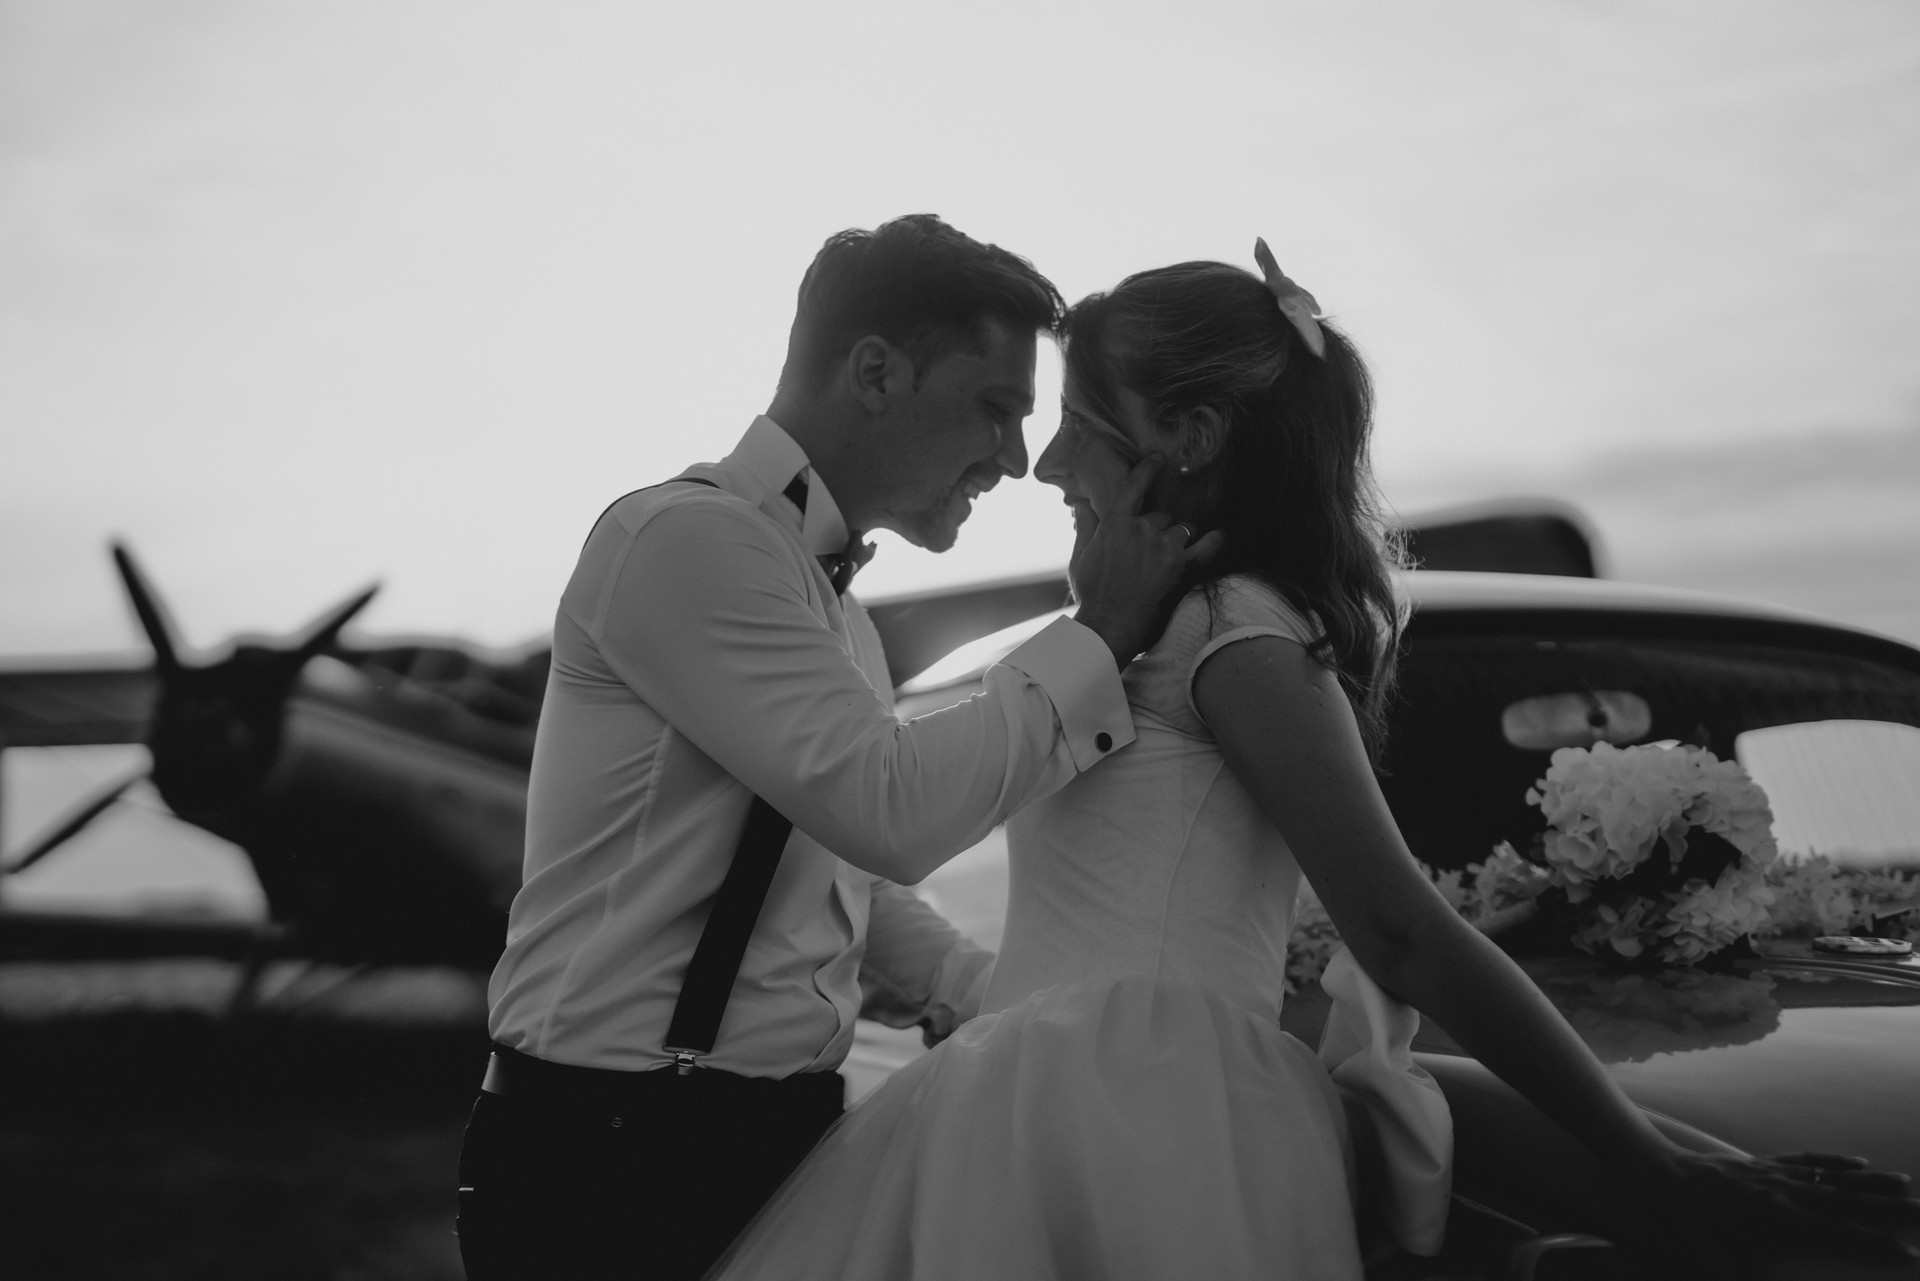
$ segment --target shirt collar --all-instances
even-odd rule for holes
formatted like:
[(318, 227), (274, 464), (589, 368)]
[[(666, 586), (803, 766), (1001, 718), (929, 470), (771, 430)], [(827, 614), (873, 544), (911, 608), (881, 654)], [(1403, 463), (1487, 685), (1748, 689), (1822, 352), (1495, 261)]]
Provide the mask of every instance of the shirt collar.
[(804, 451), (780, 425), (764, 414), (756, 417), (728, 459), (764, 487), (768, 497), (778, 497), (796, 475), (804, 476), (808, 486), (808, 499), (800, 534), (802, 545), (810, 555), (824, 555), (844, 552), (850, 537), (844, 517), (826, 486), (809, 463)]

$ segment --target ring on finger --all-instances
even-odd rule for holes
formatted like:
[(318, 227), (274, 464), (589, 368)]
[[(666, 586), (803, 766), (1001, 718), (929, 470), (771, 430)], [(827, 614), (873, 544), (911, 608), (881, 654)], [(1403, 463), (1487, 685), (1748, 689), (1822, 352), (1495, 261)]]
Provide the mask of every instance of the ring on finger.
[(1185, 536), (1185, 539), (1189, 544), (1193, 542), (1195, 537), (1195, 531), (1189, 526), (1183, 522), (1177, 522), (1174, 527), (1182, 531)]

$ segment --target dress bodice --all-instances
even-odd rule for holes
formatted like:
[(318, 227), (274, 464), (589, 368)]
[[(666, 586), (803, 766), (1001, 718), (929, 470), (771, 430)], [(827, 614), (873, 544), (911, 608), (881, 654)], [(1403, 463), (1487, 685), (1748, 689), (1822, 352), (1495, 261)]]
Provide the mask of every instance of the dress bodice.
[(1160, 640), (1123, 673), (1138, 738), (1052, 795), (1016, 815), (1008, 824), (1010, 887), (1006, 931), (982, 1012), (1001, 1010), (1048, 986), (1138, 975), (1194, 983), (1251, 1010), (1278, 1016), (1286, 950), (1301, 873), (1282, 835), (1231, 771), (1191, 698), (1192, 680), (1202, 663), (1222, 646), (1253, 636), (1273, 635), (1304, 644), (1314, 636), (1307, 621), (1273, 590), (1251, 579), (1229, 577), (1210, 593), (1196, 590), (1181, 601)]

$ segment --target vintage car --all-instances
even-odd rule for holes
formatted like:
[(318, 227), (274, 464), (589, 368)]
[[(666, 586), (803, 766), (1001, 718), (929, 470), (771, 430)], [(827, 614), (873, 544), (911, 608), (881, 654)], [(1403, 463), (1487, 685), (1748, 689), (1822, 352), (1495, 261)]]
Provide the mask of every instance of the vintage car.
[[(1680, 741), (1741, 762), (1769, 794), (1784, 859), (1817, 850), (1836, 862), (1920, 870), (1920, 649), (1799, 612), (1674, 590), (1588, 579), (1418, 571), (1403, 579), (1411, 606), (1382, 786), (1414, 854), (1435, 869), (1463, 869), (1504, 841), (1524, 850), (1544, 820), (1525, 798), (1557, 747)], [(1518, 958), (1631, 1097), (1683, 1144), (1766, 1153), (1821, 1151), (1866, 1156), (1876, 1167), (1920, 1174), (1920, 960), (1909, 956), (1859, 957), (1816, 950), (1808, 939), (1761, 937), (1697, 967), (1635, 965), (1539, 943), (1537, 933)], [(1440, 1271), (1403, 1270), (1386, 1276), (1688, 1276), (1691, 1264), (1650, 1225), (1654, 1217), (1571, 1139), (1429, 1024), (1414, 1048), (1447, 1093), (1456, 1121), (1455, 1207)], [(920, 891), (984, 944), (996, 943), (1005, 899), (1005, 846), (996, 836), (929, 877)], [(1051, 615), (977, 642), (903, 687), (903, 718), (965, 697), (986, 667)], [(858, 1093), (922, 1050), (914, 1036), (867, 1025), (847, 1069)], [(1312, 982), (1286, 1001), (1282, 1025), (1313, 1044), (1329, 1006)], [(1777, 1276), (1920, 1275), (1913, 1270), (1804, 1259), (1778, 1261)], [(1905, 935), (1911, 914), (1879, 919), (1877, 933)]]

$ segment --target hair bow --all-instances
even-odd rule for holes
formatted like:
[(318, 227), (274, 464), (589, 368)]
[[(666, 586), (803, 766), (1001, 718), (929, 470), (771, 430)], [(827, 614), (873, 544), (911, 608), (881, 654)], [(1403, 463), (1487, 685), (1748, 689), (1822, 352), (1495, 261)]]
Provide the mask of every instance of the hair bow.
[(1256, 238), (1254, 256), (1264, 275), (1266, 286), (1274, 296), (1281, 312), (1296, 330), (1310, 351), (1318, 358), (1325, 359), (1325, 339), (1317, 318), (1322, 312), (1313, 296), (1283, 273), (1263, 238)]

